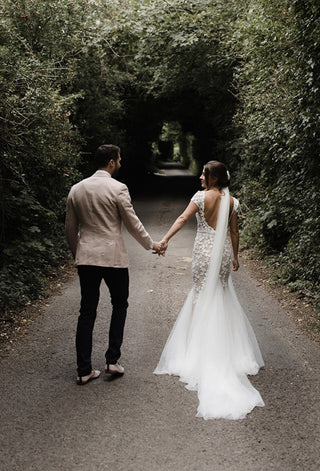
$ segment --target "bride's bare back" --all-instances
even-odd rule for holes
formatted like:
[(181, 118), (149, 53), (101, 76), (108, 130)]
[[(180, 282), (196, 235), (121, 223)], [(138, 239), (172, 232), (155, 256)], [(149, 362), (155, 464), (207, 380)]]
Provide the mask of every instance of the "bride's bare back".
[[(207, 224), (215, 230), (217, 222), (219, 211), (221, 200), (221, 192), (216, 188), (205, 191), (204, 206), (204, 216)], [(233, 210), (233, 206), (234, 202), (232, 197), (230, 197), (230, 210), (229, 214), (231, 215)]]

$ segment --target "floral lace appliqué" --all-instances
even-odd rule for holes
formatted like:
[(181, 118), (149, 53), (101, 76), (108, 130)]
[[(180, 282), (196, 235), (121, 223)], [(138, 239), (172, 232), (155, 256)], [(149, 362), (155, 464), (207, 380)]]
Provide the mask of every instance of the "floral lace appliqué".
[[(215, 230), (207, 224), (204, 215), (204, 191), (198, 191), (191, 200), (200, 208), (196, 214), (197, 224), (197, 231), (194, 244), (193, 251), (192, 269), (193, 283), (195, 294), (198, 295), (202, 288), (203, 288), (210, 261), (215, 234)], [(227, 284), (231, 269), (232, 257), (232, 251), (231, 244), (227, 236), (225, 243), (220, 272), (220, 280), (224, 288)]]

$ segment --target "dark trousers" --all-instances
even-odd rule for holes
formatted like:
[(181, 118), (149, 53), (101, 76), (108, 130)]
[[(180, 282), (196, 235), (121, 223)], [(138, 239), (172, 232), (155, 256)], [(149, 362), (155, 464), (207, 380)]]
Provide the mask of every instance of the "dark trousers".
[(124, 328), (128, 304), (129, 286), (129, 281), (128, 268), (118, 268), (81, 265), (78, 269), (81, 291), (81, 301), (80, 314), (78, 320), (76, 338), (77, 362), (79, 376), (86, 376), (91, 372), (92, 368), (91, 360), (92, 346), (92, 337), (99, 299), (101, 281), (103, 279), (108, 287), (110, 293), (112, 306), (112, 313), (109, 334), (109, 344), (105, 356), (107, 364), (115, 364), (120, 357), (121, 353), (120, 349), (122, 344)]

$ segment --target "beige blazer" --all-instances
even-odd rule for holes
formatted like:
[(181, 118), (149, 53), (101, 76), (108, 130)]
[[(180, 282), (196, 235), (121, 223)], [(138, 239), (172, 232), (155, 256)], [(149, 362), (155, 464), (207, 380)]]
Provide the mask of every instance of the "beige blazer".
[(114, 179), (107, 171), (98, 170), (96, 173), (74, 185), (70, 190), (67, 201), (66, 220), (66, 234), (68, 243), (75, 259), (75, 265), (90, 265), (121, 268), (128, 267), (128, 257), (122, 236), (122, 222), (130, 233), (147, 251), (153, 247), (153, 241), (134, 211), (128, 189), (125, 185)]

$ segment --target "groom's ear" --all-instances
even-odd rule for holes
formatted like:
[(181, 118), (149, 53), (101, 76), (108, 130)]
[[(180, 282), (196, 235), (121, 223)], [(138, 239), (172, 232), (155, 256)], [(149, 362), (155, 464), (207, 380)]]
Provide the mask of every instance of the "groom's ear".
[(116, 163), (114, 159), (110, 159), (109, 163), (108, 164), (108, 168), (111, 170), (113, 170), (115, 166), (115, 162)]

